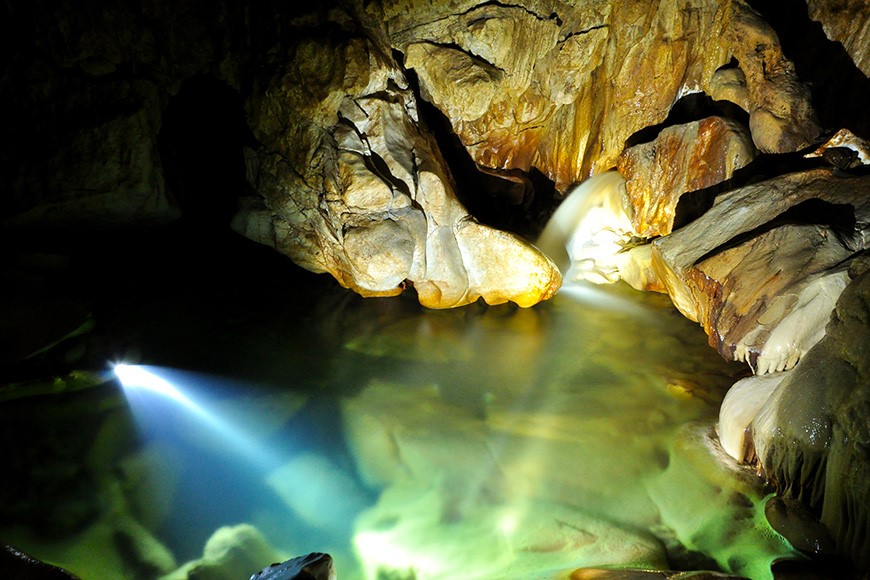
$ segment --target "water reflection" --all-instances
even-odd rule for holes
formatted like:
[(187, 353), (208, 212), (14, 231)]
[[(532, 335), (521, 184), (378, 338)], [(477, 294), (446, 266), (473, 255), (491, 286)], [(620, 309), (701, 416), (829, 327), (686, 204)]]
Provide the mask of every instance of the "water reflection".
[[(195, 413), (157, 394), (142, 407), (107, 389), (86, 405), (77, 399), (28, 402), (28, 414), (39, 425), (65, 417), (72, 432), (76, 422), (95, 425), (79, 449), (66, 449), (65, 465), (86, 464), (71, 480), (86, 482), (80, 494), (49, 492), (40, 498), (47, 510), (58, 515), (83, 502), (91, 512), (53, 538), (34, 519), (32, 505), (4, 511), (3, 539), (86, 577), (159, 576), (188, 561), (201, 559), (208, 538), (221, 526), (231, 526), (209, 542), (211, 557), (225, 544), (238, 541), (250, 573), (278, 558), (314, 551), (332, 551), (340, 578), (440, 578), (560, 577), (581, 566), (717, 568), (763, 578), (772, 559), (791, 552), (757, 515), (762, 493), (751, 474), (722, 467), (708, 438), (722, 396), (739, 370), (720, 361), (699, 329), (675, 313), (663, 297), (617, 288), (576, 287), (533, 309), (473, 306), (451, 311), (424, 311), (407, 299), (321, 301), (243, 328), (244, 343), (226, 354), (227, 364), (250, 373), (233, 381), (210, 374), (170, 371), (160, 374), (203, 410)], [(22, 428), (30, 438), (44, 437), (34, 428)], [(28, 476), (50, 482), (56, 472)], [(190, 565), (170, 577), (185, 577)]]

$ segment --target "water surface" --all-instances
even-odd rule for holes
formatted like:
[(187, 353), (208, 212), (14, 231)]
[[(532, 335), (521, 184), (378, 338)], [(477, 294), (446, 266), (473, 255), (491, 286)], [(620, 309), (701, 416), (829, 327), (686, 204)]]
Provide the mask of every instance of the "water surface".
[(715, 569), (764, 578), (772, 559), (792, 552), (767, 526), (760, 511), (765, 492), (751, 473), (731, 465), (718, 452), (712, 430), (723, 393), (744, 369), (720, 361), (697, 326), (681, 317), (663, 296), (637, 293), (625, 287), (577, 286), (534, 308), (472, 306), (450, 311), (421, 310), (412, 296), (367, 301), (341, 290), (291, 291), (292, 280), (271, 281), (268, 291), (253, 278), (240, 299), (238, 280), (204, 302), (185, 280), (171, 282), (186, 298), (141, 299), (160, 285), (123, 276), (134, 302), (103, 301), (101, 340), (116, 344), (119, 335), (136, 348), (115, 350), (181, 391), (187, 402), (140, 389), (124, 392), (116, 380), (71, 393), (10, 399), (0, 406), (9, 475), (5, 477), (0, 539), (86, 578), (157, 577), (202, 556), (207, 540), (223, 527), (206, 550), (211, 558), (235, 558), (236, 574), (250, 574), (277, 559), (319, 550), (333, 553), (340, 578), (552, 578), (585, 566)]

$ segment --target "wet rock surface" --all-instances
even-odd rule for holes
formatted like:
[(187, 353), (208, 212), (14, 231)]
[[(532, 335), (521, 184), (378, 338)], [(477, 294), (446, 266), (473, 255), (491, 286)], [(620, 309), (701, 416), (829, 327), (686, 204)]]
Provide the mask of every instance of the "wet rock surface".
[(752, 423), (752, 432), (759, 463), (765, 472), (786, 495), (799, 498), (821, 511), (821, 520), (833, 533), (840, 553), (850, 557), (861, 567), (867, 567), (867, 520), (862, 514), (870, 489), (867, 471), (870, 464), (866, 444), (868, 433), (866, 415), (868, 404), (868, 331), (867, 306), (870, 275), (865, 271), (854, 278), (838, 301), (824, 338), (806, 356), (806, 360), (787, 375)]
[(274, 564), (252, 575), (250, 580), (336, 580), (336, 575), (332, 563), (332, 559), (329, 554), (319, 553), (312, 553), (307, 555), (294, 558), (279, 564)]
[(330, 272), (341, 284), (367, 296), (392, 296), (412, 285), (423, 305), (435, 308), (460, 306), (481, 298), (494, 305), (510, 300), (527, 307), (553, 295), (561, 278), (550, 262), (518, 237), (477, 224), (454, 197), (452, 178), (432, 137), (420, 125), (416, 101), (401, 70), (372, 42), (356, 40), (331, 46), (311, 42), (297, 46), (288, 72), (275, 78), (265, 89), (266, 96), (252, 104), (253, 132), (263, 145), (253, 156), (255, 184), (272, 212), (275, 246), (309, 270)]
[[(821, 169), (791, 174), (734, 191), (723, 197), (703, 216), (677, 232), (653, 243), (653, 264), (677, 307), (688, 317), (701, 323), (710, 337), (710, 342), (724, 357), (747, 362), (761, 374), (790, 368), (821, 338), (829, 313), (846, 283), (844, 261), (866, 248), (865, 220), (868, 178), (835, 175), (832, 171)], [(799, 223), (828, 220), (829, 224)]]

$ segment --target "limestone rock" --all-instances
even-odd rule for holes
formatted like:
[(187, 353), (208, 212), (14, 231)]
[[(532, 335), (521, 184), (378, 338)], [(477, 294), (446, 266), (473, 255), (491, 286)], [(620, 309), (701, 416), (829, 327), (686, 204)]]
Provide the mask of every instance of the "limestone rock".
[(730, 179), (734, 172), (749, 163), (755, 157), (755, 149), (748, 131), (738, 124), (720, 117), (710, 117), (703, 120), (664, 129), (654, 141), (634, 146), (622, 153), (617, 162), (618, 171), (625, 177), (632, 224), (637, 235), (647, 238), (669, 234), (673, 228), (677, 202), (683, 193), (700, 190)]
[(84, 106), (70, 100), (62, 101), (70, 110), (65, 112), (72, 127), (49, 151), (22, 162), (10, 183), (19, 203), (3, 212), (13, 216), (5, 222), (11, 227), (59, 227), (71, 229), (128, 224), (150, 225), (170, 222), (180, 216), (179, 211), (168, 198), (156, 143), (160, 123), (161, 93), (155, 85), (146, 81), (132, 82), (115, 81), (102, 86), (66, 86), (60, 90), (82, 91), (81, 99), (89, 102), (85, 106), (111, 111), (116, 109), (117, 115), (101, 118), (76, 110)]
[(829, 139), (814, 151), (805, 155), (805, 157), (823, 157), (833, 165), (843, 169), (852, 169), (862, 165), (870, 165), (870, 142), (859, 137), (844, 127), (838, 131)]
[(842, 294), (824, 337), (782, 381), (752, 423), (751, 430), (760, 469), (785, 495), (798, 498), (821, 511), (821, 520), (832, 532), (839, 552), (851, 557), (860, 569), (870, 567), (870, 518), (867, 513), (870, 494), (870, 432), (867, 421), (870, 404), (870, 324), (867, 311), (870, 304), (870, 271), (855, 278)]
[(742, 70), (737, 66), (731, 67), (727, 66), (716, 71), (713, 76), (710, 82), (710, 97), (716, 101), (727, 101), (735, 104), (745, 111), (749, 113), (750, 105), (750, 98), (746, 83), (746, 77)]
[(183, 80), (195, 74), (213, 72), (227, 81), (237, 74), (244, 6), (222, 1), (203, 11), (192, 2), (183, 6), (151, 6), (146, 12), (127, 2), (110, 6), (85, 6), (66, 0), (47, 2), (10, 2), (4, 20), (10, 33), (9, 66), (3, 69), (4, 101), (12, 112), (1, 129), (3, 141), (17, 146), (7, 148), (0, 160), (4, 186), (2, 212), (4, 223), (19, 227), (57, 227), (80, 231), (95, 227), (167, 224), (180, 216), (168, 190), (158, 144), (164, 108)]
[(717, 426), (717, 433), (722, 448), (732, 457), (740, 462), (751, 462), (754, 458), (754, 447), (751, 441), (750, 428), (752, 422), (786, 374), (784, 371), (761, 376), (753, 376), (742, 379), (733, 385), (729, 390), (720, 407), (719, 418)]
[[(275, 246), (312, 272), (330, 272), (341, 284), (367, 296), (395, 296), (407, 286), (414, 286), (423, 305), (436, 308), (459, 306), (482, 298), (492, 305), (511, 300), (525, 307), (550, 297), (560, 285), (560, 274), (547, 258), (516, 236), (490, 229), (475, 222), (456, 199), (451, 178), (432, 137), (422, 128), (409, 84), (393, 60), (370, 41), (358, 37), (347, 41), (301, 41), (283, 73), (277, 74), (262, 90), (264, 97), (250, 101), (250, 114), (256, 136), (263, 146), (251, 154), (254, 181), (272, 215)], [(269, 238), (268, 227), (259, 225), (257, 238)]]
[(705, 215), (680, 230), (653, 242), (652, 263), (678, 309), (691, 319), (701, 323), (712, 343), (726, 359), (746, 360), (758, 374), (791, 368), (821, 337), (830, 312), (846, 281), (844, 262), (867, 246), (868, 177), (837, 176), (831, 170), (819, 169), (784, 176), (739, 189), (720, 199)]
[(730, 34), (732, 39), (730, 47), (745, 76), (750, 100), (750, 128), (754, 142), (760, 151), (767, 153), (780, 153), (797, 151), (814, 143), (822, 131), (812, 107), (809, 89), (797, 77), (793, 63), (784, 56), (776, 32), (756, 12), (740, 1), (731, 2), (732, 9)]
[(808, 0), (807, 4), (810, 18), (821, 23), (825, 33), (829, 39), (840, 43), (849, 54), (854, 62), (866, 76), (870, 77), (870, 6), (862, 0), (843, 0), (839, 2), (830, 2), (823, 0)]
[[(792, 64), (783, 56), (775, 32), (744, 2), (663, 2), (642, 5), (616, 0), (611, 2), (574, 4), (531, 1), (519, 6), (470, 1), (450, 3), (383, 2), (375, 10), (386, 25), (385, 41), (404, 55), (404, 65), (417, 73), (423, 97), (437, 106), (449, 119), (455, 132), (479, 165), (494, 168), (539, 169), (554, 180), (560, 192), (591, 175), (612, 168), (628, 137), (643, 128), (663, 122), (675, 101), (686, 94), (702, 91), (736, 103), (751, 112), (753, 136), (760, 149), (771, 152), (793, 151), (810, 144), (820, 131), (814, 118), (806, 88), (795, 78)], [(734, 56), (740, 68), (727, 68)], [(739, 88), (740, 95), (724, 86)]]
[[(554, 180), (560, 192), (593, 173), (612, 167), (628, 136), (646, 126), (661, 122), (674, 102), (685, 93), (703, 89), (717, 68), (728, 61), (723, 32), (728, 12), (712, 1), (694, 5), (688, 21), (683, 19), (688, 7), (671, 1), (642, 6), (629, 2), (585, 3), (580, 5), (552, 4), (534, 1), (518, 6), (464, 1), (461, 6), (441, 3), (416, 6), (412, 12), (402, 3), (385, 3), (383, 10), (390, 44), (405, 54), (405, 66), (416, 71), (424, 95), (448, 116), (456, 133), (479, 165), (496, 168), (538, 168)], [(709, 46), (709, 39), (719, 39), (720, 45)]]
[(787, 539), (796, 548), (806, 554), (819, 555), (831, 555), (835, 553), (835, 545), (830, 533), (807, 506), (798, 501), (789, 498), (779, 497), (770, 498), (765, 507), (765, 514), (772, 527)]
[[(678, 540), (689, 549), (709, 554), (724, 571), (750, 578), (769, 578), (770, 565), (776, 560), (797, 555), (792, 547), (784, 539), (773, 533), (764, 516), (763, 490), (757, 485), (757, 479), (752, 471), (735, 469), (725, 461), (707, 426), (703, 424), (688, 424), (681, 427), (673, 442), (667, 466), (664, 472), (648, 480), (646, 485), (661, 514), (661, 525), (670, 528)], [(679, 489), (681, 493), (673, 493), (673, 489)], [(728, 513), (727, 520), (721, 516)]]

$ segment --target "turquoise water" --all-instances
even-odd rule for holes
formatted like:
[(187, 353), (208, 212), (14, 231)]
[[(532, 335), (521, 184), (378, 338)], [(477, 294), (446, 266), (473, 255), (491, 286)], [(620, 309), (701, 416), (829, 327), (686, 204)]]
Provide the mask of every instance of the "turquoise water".
[[(534, 308), (472, 306), (451, 311), (426, 311), (410, 297), (364, 300), (341, 291), (269, 295), (265, 307), (254, 300), (223, 313), (220, 334), (187, 310), (160, 305), (110, 319), (117, 327), (149, 329), (130, 334), (139, 354), (117, 354), (178, 389), (184, 401), (140, 388), (125, 390), (102, 369), (99, 385), (55, 395), (16, 398), (0, 404), (10, 474), (4, 485), (0, 538), (34, 556), (65, 567), (84, 578), (183, 576), (198, 565), (201, 578), (245, 577), (275, 560), (316, 550), (334, 555), (339, 578), (559, 578), (586, 566), (717, 569), (762, 579), (774, 558), (793, 554), (787, 544), (767, 527), (761, 510), (766, 492), (752, 473), (737, 468), (719, 453), (711, 433), (721, 397), (744, 369), (721, 362), (698, 327), (681, 317), (664, 297), (617, 287), (577, 286)], [(159, 317), (172, 317), (173, 324), (157, 324)]]

